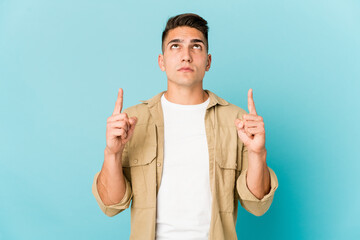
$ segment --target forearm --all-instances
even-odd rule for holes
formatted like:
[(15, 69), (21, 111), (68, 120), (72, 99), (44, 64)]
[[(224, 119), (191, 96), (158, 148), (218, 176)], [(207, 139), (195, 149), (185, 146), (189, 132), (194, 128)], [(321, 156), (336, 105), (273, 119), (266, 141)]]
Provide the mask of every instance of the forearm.
[(258, 199), (262, 199), (270, 190), (270, 175), (266, 162), (266, 150), (265, 152), (261, 154), (255, 153), (249, 151), (248, 154), (248, 167), (246, 180), (248, 188)]
[(99, 195), (101, 199), (105, 205), (112, 205), (120, 202), (124, 198), (126, 188), (124, 176), (123, 174), (121, 161), (122, 151), (116, 154), (112, 154), (105, 149), (104, 154), (104, 162), (101, 170), (97, 180), (97, 188)]

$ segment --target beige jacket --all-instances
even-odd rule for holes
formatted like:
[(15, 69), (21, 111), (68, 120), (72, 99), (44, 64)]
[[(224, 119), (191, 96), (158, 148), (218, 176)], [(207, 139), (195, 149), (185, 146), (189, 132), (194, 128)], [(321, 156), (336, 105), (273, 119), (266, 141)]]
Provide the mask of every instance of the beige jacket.
[[(259, 201), (249, 190), (246, 184), (246, 177), (248, 162), (246, 148), (238, 137), (234, 121), (247, 112), (217, 96), (209, 90), (204, 90), (209, 94), (210, 100), (205, 116), (205, 124), (209, 155), (209, 162), (210, 184), (212, 195), (212, 209), (209, 236), (209, 240), (232, 240), (237, 238), (235, 229), (238, 209), (238, 199), (245, 209), (256, 216), (262, 215), (269, 209), (278, 185), (277, 178), (273, 170), (269, 168), (271, 179), (271, 191)], [(157, 196), (160, 186), (163, 166), (164, 132), (163, 113), (161, 105), (161, 97), (164, 91), (149, 100), (124, 110), (130, 116), (136, 116), (138, 121), (131, 139), (126, 145), (122, 157), (122, 163), (126, 186), (126, 193), (120, 203), (113, 205), (105, 206), (100, 197), (97, 190), (97, 179), (99, 172), (95, 176), (92, 187), (92, 191), (102, 211), (108, 216), (113, 216), (128, 208), (132, 199), (131, 212), (131, 231), (130, 240), (154, 240), (156, 235), (156, 216)]]

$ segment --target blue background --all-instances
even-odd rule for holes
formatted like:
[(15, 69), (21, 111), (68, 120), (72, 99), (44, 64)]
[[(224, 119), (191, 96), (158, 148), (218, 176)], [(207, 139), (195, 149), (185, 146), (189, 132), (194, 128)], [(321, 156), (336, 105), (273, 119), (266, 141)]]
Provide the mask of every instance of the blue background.
[(21, 1), (0, 0), (0, 189), (0, 239), (128, 239), (130, 232), (130, 208), (113, 218), (106, 217), (99, 208), (91, 192), (94, 174), (101, 169), (105, 144), (106, 119), (112, 114), (119, 87), (124, 88), (124, 108), (129, 107), (166, 89), (166, 74), (159, 69), (156, 58), (161, 51), (161, 34), (168, 18), (179, 13), (194, 12), (205, 18), (210, 26), (209, 41), (213, 62), (204, 79), (204, 86), (230, 102), (247, 110), (247, 90), (254, 88), (254, 98), (258, 114), (264, 117), (267, 136), (268, 164), (278, 174), (279, 186), (270, 210), (263, 217), (255, 217), (240, 207), (237, 223), (238, 239), (360, 239), (359, 177), (360, 169), (359, 157), (360, 29), (360, 1), (348, 0), (257, 1), (243, 0), (221, 2), (197, 1), (47, 1), (43, 0)]

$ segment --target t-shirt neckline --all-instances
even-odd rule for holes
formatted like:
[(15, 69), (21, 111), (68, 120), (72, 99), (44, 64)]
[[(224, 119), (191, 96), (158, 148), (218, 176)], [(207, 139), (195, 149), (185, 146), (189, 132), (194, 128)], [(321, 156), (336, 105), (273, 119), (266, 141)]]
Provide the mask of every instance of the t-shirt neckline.
[(188, 105), (179, 104), (168, 101), (165, 96), (164, 93), (161, 97), (161, 102), (167, 106), (174, 108), (183, 109), (189, 109), (189, 110), (206, 108), (208, 105), (210, 101), (210, 97), (206, 98), (208, 99), (202, 103), (198, 104)]

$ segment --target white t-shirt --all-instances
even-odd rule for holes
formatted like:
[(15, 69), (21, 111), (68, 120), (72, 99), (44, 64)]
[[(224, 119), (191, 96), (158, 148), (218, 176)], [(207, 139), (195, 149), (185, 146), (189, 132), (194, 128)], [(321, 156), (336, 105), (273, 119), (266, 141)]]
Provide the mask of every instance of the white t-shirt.
[(205, 112), (210, 100), (209, 97), (205, 102), (195, 105), (182, 105), (169, 102), (162, 94), (161, 101), (164, 118), (164, 162), (161, 182), (157, 198), (157, 219), (156, 240), (207, 240), (209, 232), (211, 216), (211, 195), (209, 175), (209, 157), (205, 126)]

